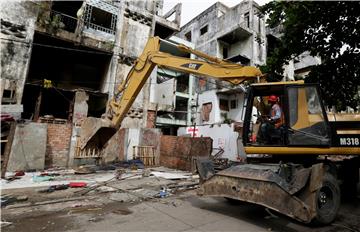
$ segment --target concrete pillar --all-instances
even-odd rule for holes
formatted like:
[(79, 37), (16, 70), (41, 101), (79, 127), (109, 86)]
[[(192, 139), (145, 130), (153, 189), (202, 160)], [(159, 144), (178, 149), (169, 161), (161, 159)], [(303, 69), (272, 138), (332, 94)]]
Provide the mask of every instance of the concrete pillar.
[(87, 117), (88, 111), (88, 106), (87, 102), (89, 98), (88, 94), (84, 91), (77, 91), (75, 95), (74, 104), (73, 115), (73, 119), (72, 123), (73, 123), (71, 139), (70, 143), (70, 147), (68, 163), (68, 167), (72, 167), (74, 163), (75, 150), (76, 146), (76, 141), (77, 139), (80, 135), (80, 128), (83, 121)]
[(124, 3), (125, 2), (121, 1), (118, 6), (119, 10), (117, 17), (116, 31), (114, 44), (113, 53), (110, 63), (108, 72), (107, 77), (104, 83), (103, 84), (102, 92), (108, 92), (109, 94), (109, 98), (110, 100), (113, 96), (116, 88), (116, 79), (119, 61), (119, 56), (122, 52), (120, 45), (121, 45), (121, 37), (123, 30), (124, 7)]

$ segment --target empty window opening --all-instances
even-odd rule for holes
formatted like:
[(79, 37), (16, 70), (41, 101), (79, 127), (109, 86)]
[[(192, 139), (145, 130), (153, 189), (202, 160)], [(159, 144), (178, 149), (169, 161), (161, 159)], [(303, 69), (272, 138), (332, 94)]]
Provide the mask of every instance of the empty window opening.
[(78, 10), (82, 7), (83, 1), (54, 1), (53, 0), (51, 9), (50, 18), (54, 23), (58, 23), (61, 29), (63, 29), (71, 32), (75, 32), (77, 25), (78, 20), (77, 19), (77, 14)]
[(14, 81), (3, 79), (5, 80), (2, 80), (3, 87), (4, 87), (2, 95), (1, 104), (14, 104), (17, 102), (16, 95), (16, 81)]
[(200, 29), (200, 35), (203, 35), (208, 32), (208, 25), (205, 26)]
[(192, 41), (192, 36), (191, 31), (190, 31), (186, 33), (185, 36), (186, 40), (190, 42)]
[[(22, 114), (22, 118), (26, 119), (30, 119), (34, 121), (47, 122), (61, 122), (71, 121), (73, 117), (75, 91), (61, 89), (56, 87), (44, 88), (42, 84), (26, 84), (24, 90), (22, 102), (25, 111)], [(108, 96), (107, 94), (89, 92), (89, 95), (87, 116), (96, 117), (101, 117), (102, 114), (105, 113)]]
[(108, 94), (96, 93), (88, 93), (89, 95), (89, 100), (87, 101), (88, 105), (88, 112), (87, 116), (90, 117), (95, 117), (100, 118), (106, 111), (106, 107), (108, 98)]
[(61, 119), (68, 121), (72, 119), (73, 102), (74, 96), (74, 92), (61, 89), (57, 88), (43, 88), (41, 84), (26, 84), (24, 90), (22, 103), (24, 106), (24, 111), (22, 114), (22, 118), (27, 119), (31, 119), (35, 121), (38, 121), (42, 119), (42, 121), (46, 120), (46, 122), (52, 122), (56, 120)]
[(237, 100), (231, 100), (230, 103), (230, 109), (236, 109), (237, 107)]
[(175, 119), (180, 120), (186, 120), (187, 118), (188, 102), (188, 98), (185, 98), (177, 96), (176, 98), (175, 107), (174, 115)]
[(93, 7), (92, 11), (91, 20), (90, 22), (94, 24), (105, 28), (112, 29), (113, 29), (111, 26), (112, 14), (108, 12), (107, 12), (95, 7)]
[(80, 46), (74, 46), (73, 44), (41, 34), (35, 32), (34, 39), (34, 44), (44, 44), (45, 46), (34, 45), (32, 51), (27, 83), (42, 83), (44, 79), (50, 80), (53, 86), (64, 89), (73, 90), (79, 88), (86, 90), (100, 91), (107, 73), (111, 58), (111, 54)]
[(170, 37), (175, 33), (174, 29), (171, 28), (163, 25), (159, 23), (156, 23), (155, 25), (155, 29), (154, 36), (158, 36), (163, 39), (166, 39)]
[(248, 27), (249, 29), (250, 25), (250, 17), (249, 12), (248, 12), (244, 14), (244, 19), (246, 27)]
[(115, 35), (116, 27), (117, 15), (115, 15), (106, 11), (100, 9), (89, 5), (86, 5), (86, 7), (84, 17), (85, 24), (87, 28), (91, 28), (95, 30)]
[(229, 111), (229, 101), (225, 99), (221, 99), (220, 98), (219, 103), (220, 110), (225, 111)]
[(183, 74), (185, 75), (182, 75), (176, 78), (176, 91), (179, 92), (185, 93), (189, 93), (189, 75)]
[(240, 55), (234, 55), (236, 56), (232, 56), (231, 58), (228, 58), (228, 60), (234, 63), (239, 63), (243, 65), (248, 65), (246, 66), (250, 65), (250, 59), (247, 58), (247, 57)]

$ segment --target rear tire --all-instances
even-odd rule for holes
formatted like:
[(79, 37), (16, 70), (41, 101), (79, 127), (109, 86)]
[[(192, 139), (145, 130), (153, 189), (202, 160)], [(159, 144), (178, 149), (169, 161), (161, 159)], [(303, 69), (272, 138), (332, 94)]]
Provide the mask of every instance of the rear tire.
[(326, 172), (323, 179), (323, 186), (317, 190), (316, 195), (316, 210), (317, 216), (315, 217), (313, 222), (316, 224), (328, 224), (335, 220), (340, 206), (340, 190), (339, 185), (337, 180), (334, 176), (327, 172)]

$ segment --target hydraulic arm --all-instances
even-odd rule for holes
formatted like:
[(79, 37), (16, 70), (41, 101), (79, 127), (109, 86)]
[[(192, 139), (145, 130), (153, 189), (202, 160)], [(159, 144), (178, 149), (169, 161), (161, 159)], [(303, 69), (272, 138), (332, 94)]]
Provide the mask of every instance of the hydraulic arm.
[(121, 123), (148, 78), (152, 72), (155, 66), (204, 77), (209, 77), (229, 82), (236, 85), (241, 83), (246, 80), (254, 79), (263, 75), (257, 67), (244, 66), (213, 57), (198, 51), (192, 49), (184, 45), (173, 45), (183, 52), (192, 53), (203, 60), (193, 59), (175, 56), (164, 52), (160, 52), (160, 43), (161, 39), (158, 37), (153, 37), (148, 40), (143, 52), (136, 61), (126, 78), (118, 88), (112, 99), (109, 103), (107, 111), (103, 119), (88, 118), (83, 122), (80, 138), (80, 148), (83, 149), (88, 146), (100, 148), (107, 142), (121, 125)]

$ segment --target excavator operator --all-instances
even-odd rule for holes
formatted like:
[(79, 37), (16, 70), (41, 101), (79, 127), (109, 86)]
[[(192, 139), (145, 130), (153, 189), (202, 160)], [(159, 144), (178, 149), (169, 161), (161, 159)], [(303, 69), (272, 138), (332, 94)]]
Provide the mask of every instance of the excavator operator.
[(275, 137), (279, 137), (280, 131), (280, 127), (284, 124), (283, 113), (281, 108), (279, 104), (279, 99), (276, 95), (273, 95), (269, 96), (268, 101), (270, 103), (271, 107), (270, 111), (270, 115), (266, 117), (260, 128), (261, 133), (263, 142), (266, 144), (273, 144), (274, 142), (272, 138)]

